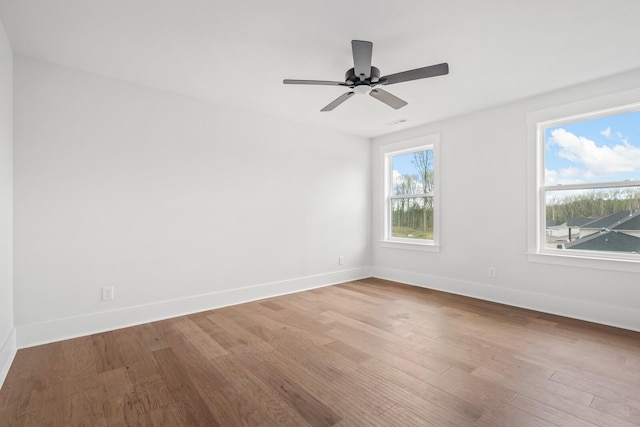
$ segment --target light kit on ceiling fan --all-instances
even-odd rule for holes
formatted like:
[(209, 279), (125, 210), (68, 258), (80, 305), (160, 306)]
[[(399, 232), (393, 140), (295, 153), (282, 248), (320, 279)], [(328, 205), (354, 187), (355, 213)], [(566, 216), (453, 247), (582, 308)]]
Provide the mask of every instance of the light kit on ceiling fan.
[(386, 85), (449, 74), (449, 68), (447, 63), (443, 63), (402, 72), (380, 77), (380, 70), (371, 65), (373, 44), (369, 41), (351, 40), (354, 63), (354, 67), (346, 71), (344, 82), (334, 81), (285, 79), (283, 84), (321, 85), (350, 87), (351, 91), (345, 93), (324, 107), (321, 111), (331, 111), (355, 94), (368, 94), (395, 109), (403, 108), (407, 102), (376, 86)]
[(356, 94), (367, 94), (373, 89), (368, 85), (358, 85), (354, 87), (353, 90)]

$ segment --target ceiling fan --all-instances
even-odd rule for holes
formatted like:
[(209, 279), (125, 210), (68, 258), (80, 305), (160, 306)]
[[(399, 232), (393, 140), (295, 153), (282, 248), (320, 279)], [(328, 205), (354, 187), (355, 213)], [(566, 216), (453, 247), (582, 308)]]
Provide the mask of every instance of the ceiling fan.
[(321, 111), (331, 111), (351, 97), (356, 93), (364, 94), (366, 93), (395, 109), (403, 108), (407, 102), (378, 87), (378, 85), (386, 85), (449, 74), (449, 68), (447, 63), (443, 63), (388, 75), (380, 78), (380, 70), (372, 65), (372, 41), (351, 40), (354, 63), (354, 68), (349, 69), (345, 74), (345, 81), (302, 80), (288, 79), (283, 80), (284, 84), (343, 86), (353, 89), (345, 93), (324, 107)]

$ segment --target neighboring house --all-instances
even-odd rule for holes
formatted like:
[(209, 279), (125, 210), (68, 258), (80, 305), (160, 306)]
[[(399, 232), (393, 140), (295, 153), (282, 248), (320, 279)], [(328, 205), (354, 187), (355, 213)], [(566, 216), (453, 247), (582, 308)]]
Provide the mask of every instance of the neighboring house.
[(570, 227), (565, 223), (554, 225), (550, 225), (548, 221), (546, 231), (546, 238), (547, 244), (561, 245), (567, 242), (574, 240), (579, 237), (580, 230), (579, 227)]
[(625, 210), (604, 217), (598, 218), (582, 225), (581, 228), (580, 237), (582, 238), (598, 232), (604, 229), (612, 229), (626, 220), (627, 220), (635, 214), (637, 215), (638, 211)]
[(600, 218), (580, 218), (570, 219), (564, 224), (553, 226), (547, 228), (547, 242), (554, 244), (559, 248), (585, 250), (592, 250), (622, 252), (633, 252), (640, 253), (640, 210), (625, 210)]
[(567, 249), (606, 251), (625, 252), (631, 252), (640, 253), (640, 238), (622, 232), (606, 230), (567, 243), (563, 246)]
[(585, 224), (589, 223), (599, 218), (589, 218), (579, 217), (577, 218), (569, 218), (565, 224), (569, 227), (581, 227)]
[(546, 241), (548, 246), (560, 248), (566, 243), (594, 233), (598, 230), (589, 230), (584, 235), (581, 231), (581, 226), (598, 220), (602, 218), (570, 218), (564, 223), (562, 223), (558, 220), (548, 220), (546, 230)]
[(620, 221), (621, 222), (610, 229), (617, 231), (621, 231), (627, 234), (640, 238), (640, 210), (637, 210), (629, 216)]
[(563, 223), (558, 220), (547, 220), (546, 236), (547, 244), (556, 245), (560, 245), (574, 240), (580, 237), (580, 225), (593, 221), (598, 218), (571, 218), (567, 220), (567, 222)]

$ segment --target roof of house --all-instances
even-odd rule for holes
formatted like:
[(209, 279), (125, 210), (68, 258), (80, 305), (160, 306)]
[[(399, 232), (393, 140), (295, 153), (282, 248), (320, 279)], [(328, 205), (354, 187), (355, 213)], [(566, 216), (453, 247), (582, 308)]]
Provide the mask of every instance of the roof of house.
[(599, 218), (584, 218), (578, 217), (580, 218), (569, 218), (567, 221), (567, 226), (572, 227), (580, 227), (587, 223), (591, 222)]
[(623, 219), (615, 226), (610, 228), (614, 230), (640, 230), (640, 210), (637, 210), (631, 215)]
[[(615, 227), (619, 224), (624, 220), (634, 215), (634, 211), (630, 210), (625, 210), (600, 218), (596, 219), (582, 225), (581, 228), (588, 229), (600, 229), (605, 228), (610, 229)], [(639, 211), (635, 211), (636, 214)]]
[(604, 251), (629, 252), (635, 252), (640, 253), (640, 238), (617, 231), (603, 231), (565, 244), (565, 249), (593, 250)]

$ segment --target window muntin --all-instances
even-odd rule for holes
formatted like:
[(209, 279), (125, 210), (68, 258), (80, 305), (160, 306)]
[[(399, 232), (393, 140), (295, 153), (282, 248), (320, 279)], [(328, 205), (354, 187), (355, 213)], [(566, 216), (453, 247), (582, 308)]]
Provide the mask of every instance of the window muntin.
[(538, 124), (538, 147), (542, 155), (539, 169), (540, 183), (538, 201), (540, 207), (539, 222), (539, 252), (622, 259), (640, 259), (640, 181), (640, 105), (633, 105), (613, 110), (593, 113)]
[(434, 234), (435, 168), (435, 154), (433, 145), (427, 145), (406, 150), (387, 153), (385, 157), (387, 167), (386, 171), (387, 187), (385, 201), (387, 208), (385, 235), (385, 240), (390, 241), (429, 244), (434, 244), (435, 238)]

